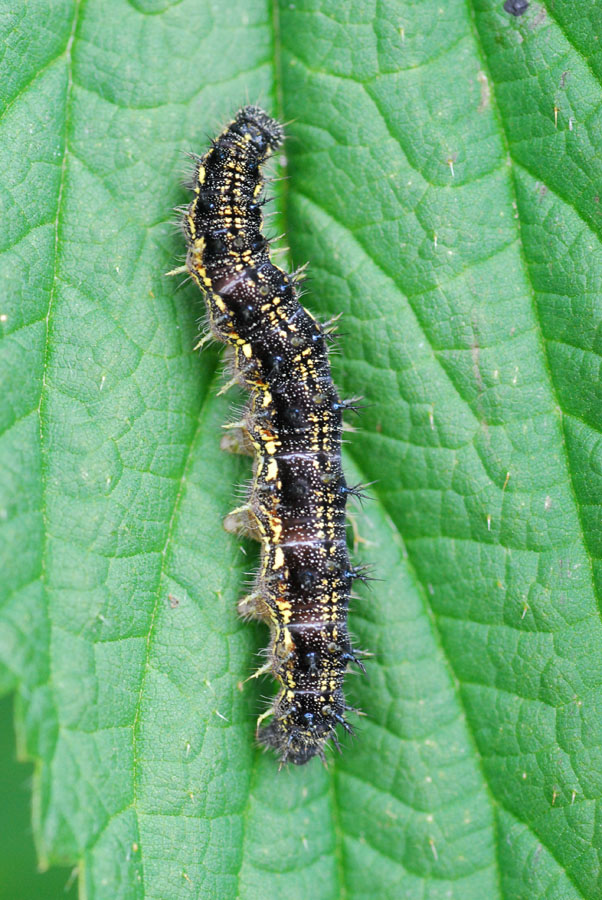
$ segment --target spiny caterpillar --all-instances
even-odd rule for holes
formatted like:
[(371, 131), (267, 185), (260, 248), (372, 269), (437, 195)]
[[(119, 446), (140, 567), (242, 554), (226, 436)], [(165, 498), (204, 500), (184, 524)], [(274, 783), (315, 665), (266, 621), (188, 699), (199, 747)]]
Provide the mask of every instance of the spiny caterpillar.
[(185, 268), (205, 293), (211, 336), (229, 345), (235, 382), (251, 392), (242, 420), (229, 426), (223, 448), (254, 456), (253, 479), (246, 504), (226, 516), (225, 529), (252, 536), (261, 542), (261, 560), (253, 591), (239, 602), (240, 615), (269, 623), (271, 635), (266, 664), (255, 675), (271, 672), (280, 686), (276, 697), (258, 721), (258, 741), (277, 750), (282, 761), (303, 764), (317, 754), (324, 760), (324, 743), (330, 739), (338, 749), (337, 724), (352, 732), (345, 718), (346, 705), (341, 684), (349, 663), (364, 667), (351, 645), (346, 623), (352, 580), (366, 577), (361, 567), (351, 566), (346, 541), (345, 509), (347, 497), (362, 491), (346, 484), (341, 462), (342, 412), (356, 407), (354, 401), (341, 402), (331, 377), (327, 349), (329, 333), (298, 301), (297, 279), (271, 263), (268, 241), (262, 234), (263, 179), (260, 168), (283, 142), (282, 126), (256, 106), (243, 107), (203, 157), (196, 158), (193, 182), (194, 199), (184, 211), (183, 226), (188, 248)]

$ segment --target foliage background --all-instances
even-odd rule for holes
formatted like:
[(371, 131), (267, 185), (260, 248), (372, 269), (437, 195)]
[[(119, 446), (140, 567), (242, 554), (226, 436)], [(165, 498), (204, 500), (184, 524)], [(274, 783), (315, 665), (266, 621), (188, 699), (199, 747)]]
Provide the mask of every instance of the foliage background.
[[(1, 255), (0, 554), (0, 685), (15, 692), (19, 754), (34, 761), (33, 831), (41, 863), (80, 864), (80, 895), (89, 898), (352, 898), (594, 900), (602, 895), (600, 864), (602, 770), (600, 521), (602, 470), (600, 363), (601, 11), (595, 0), (533, 2), (523, 18), (511, 18), (498, 0), (302, 0), (298, 2), (179, 0), (2, 0), (0, 86)], [(280, 216), (295, 264), (311, 260), (310, 307), (322, 317), (343, 311), (346, 336), (333, 366), (344, 394), (365, 393), (373, 404), (347, 449), (348, 472), (375, 485), (376, 503), (354, 513), (361, 560), (375, 563), (384, 580), (355, 604), (351, 621), (360, 644), (374, 651), (369, 680), (349, 678), (349, 694), (369, 714), (339, 760), (282, 773), (253, 747), (253, 724), (264, 685), (237, 686), (252, 669), (266, 634), (237, 620), (234, 605), (257, 550), (223, 533), (219, 524), (249, 466), (216, 450), (230, 402), (218, 396), (219, 354), (192, 354), (200, 308), (198, 293), (162, 277), (183, 247), (169, 223), (171, 207), (186, 200), (180, 182), (183, 150), (198, 150), (242, 101), (258, 99), (290, 124), (286, 153), (288, 181), (279, 187)]]

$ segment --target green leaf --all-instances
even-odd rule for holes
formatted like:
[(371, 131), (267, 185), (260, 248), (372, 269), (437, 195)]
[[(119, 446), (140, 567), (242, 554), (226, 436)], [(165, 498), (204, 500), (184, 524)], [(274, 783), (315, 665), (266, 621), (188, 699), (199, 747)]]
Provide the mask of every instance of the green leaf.
[(24, 767), (15, 757), (15, 735), (13, 725), (13, 697), (6, 696), (0, 699), (0, 794), (2, 801), (0, 808), (0, 894), (1, 900), (26, 900), (31, 897), (37, 900), (75, 900), (77, 893), (76, 870), (54, 868), (47, 872), (37, 871), (34, 846), (31, 840), (30, 808), (31, 766)]
[[(600, 386), (602, 257), (601, 12), (593, 0), (537, 1), (518, 19), (504, 12), (502, 0), (379, 0), (210, 3), (206, 0), (2, 0), (3, 55), (0, 65), (1, 256), (0, 349), (1, 684), (16, 689), (20, 754), (35, 760), (34, 832), (42, 863), (80, 863), (81, 894), (90, 900), (220, 898), (597, 900), (601, 895), (602, 697), (602, 539), (602, 391)], [(277, 762), (254, 747), (254, 722), (268, 685), (245, 684), (267, 633), (236, 619), (236, 603), (258, 551), (221, 531), (221, 519), (233, 504), (233, 484), (249, 476), (249, 463), (217, 450), (230, 402), (219, 396), (219, 354), (192, 352), (202, 303), (197, 290), (162, 276), (184, 250), (168, 211), (187, 197), (179, 184), (184, 150), (199, 151), (242, 102), (257, 99), (290, 124), (280, 211), (295, 264), (310, 260), (309, 307), (322, 318), (342, 311), (344, 338), (332, 365), (343, 394), (364, 393), (371, 405), (347, 448), (347, 471), (374, 484), (375, 502), (352, 511), (358, 559), (374, 563), (382, 580), (353, 605), (350, 624), (361, 645), (373, 651), (368, 679), (349, 677), (349, 697), (367, 712), (340, 758), (278, 773)]]

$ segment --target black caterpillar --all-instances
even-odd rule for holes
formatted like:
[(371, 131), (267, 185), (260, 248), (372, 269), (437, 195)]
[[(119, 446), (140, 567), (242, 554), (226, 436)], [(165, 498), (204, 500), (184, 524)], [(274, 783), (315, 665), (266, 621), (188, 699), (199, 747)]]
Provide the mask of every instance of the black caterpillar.
[(341, 463), (342, 412), (356, 407), (354, 401), (341, 402), (331, 377), (327, 349), (329, 332), (299, 303), (297, 281), (271, 262), (268, 242), (262, 234), (263, 179), (260, 168), (283, 142), (282, 126), (256, 106), (243, 107), (202, 158), (197, 158), (192, 183), (194, 198), (184, 213), (183, 225), (188, 247), (186, 267), (206, 297), (211, 335), (231, 347), (235, 381), (251, 392), (242, 421), (232, 425), (222, 447), (254, 456), (253, 480), (247, 503), (225, 518), (225, 529), (253, 536), (261, 542), (261, 562), (253, 592), (239, 602), (240, 614), (267, 622), (272, 630), (267, 663), (257, 674), (271, 671), (281, 687), (271, 706), (258, 720), (258, 741), (277, 750), (282, 761), (303, 764), (317, 754), (324, 760), (324, 744), (330, 738), (338, 749), (337, 723), (350, 733), (342, 684), (348, 663), (364, 668), (350, 641), (346, 623), (352, 580), (366, 577), (362, 569), (351, 565), (346, 542), (345, 506), (349, 494), (361, 494), (361, 489), (347, 486)]

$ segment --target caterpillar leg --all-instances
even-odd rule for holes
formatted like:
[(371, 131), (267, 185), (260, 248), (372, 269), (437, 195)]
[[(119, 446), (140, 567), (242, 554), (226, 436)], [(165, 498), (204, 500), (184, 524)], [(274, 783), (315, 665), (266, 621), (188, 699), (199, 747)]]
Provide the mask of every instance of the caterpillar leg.
[(244, 422), (237, 422), (222, 426), (227, 431), (222, 437), (220, 443), (220, 448), (227, 452), (239, 455), (254, 456), (254, 448), (247, 429)]
[(245, 619), (252, 619), (270, 623), (272, 617), (270, 608), (260, 592), (254, 592), (240, 599), (237, 607), (239, 615)]
[(227, 532), (247, 536), (259, 541), (262, 541), (262, 530), (259, 522), (252, 510), (248, 505), (244, 505), (233, 510), (223, 519), (223, 527)]

